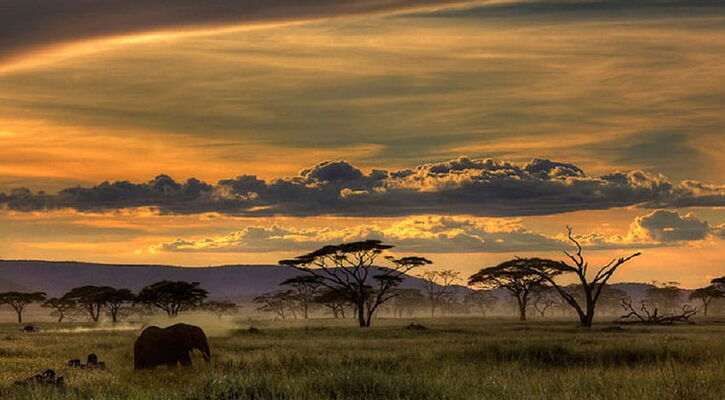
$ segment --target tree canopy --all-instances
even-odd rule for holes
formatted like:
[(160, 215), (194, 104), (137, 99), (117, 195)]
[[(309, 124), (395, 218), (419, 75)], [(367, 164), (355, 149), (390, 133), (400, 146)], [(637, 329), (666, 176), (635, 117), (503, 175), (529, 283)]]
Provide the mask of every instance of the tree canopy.
[(16, 312), (18, 323), (22, 323), (22, 317), (24, 309), (28, 304), (37, 303), (42, 303), (45, 299), (46, 294), (43, 292), (5, 292), (0, 294), (0, 304), (7, 304)]
[(395, 296), (390, 290), (401, 283), (404, 275), (415, 268), (432, 263), (428, 259), (415, 256), (396, 258), (389, 256), (383, 257), (392, 265), (388, 267), (382, 267), (375, 265), (379, 257), (385, 250), (394, 248), (377, 240), (362, 241), (325, 246), (312, 252), (287, 260), (280, 260), (280, 264), (298, 269), (318, 278), (321, 285), (331, 289), (336, 290), (347, 298), (355, 305), (359, 326), (364, 327), (370, 326), (374, 314), (378, 307)]
[(530, 297), (534, 290), (542, 286), (547, 278), (524, 267), (526, 264), (519, 258), (507, 261), (495, 266), (481, 269), (481, 270), (469, 277), (468, 285), (475, 286), (485, 289), (502, 289), (507, 291), (516, 299), (519, 309), (519, 320), (526, 321), (526, 311)]
[(172, 281), (165, 280), (154, 283), (143, 288), (139, 293), (137, 297), (137, 302), (158, 308), (166, 312), (168, 316), (176, 316), (180, 312), (199, 306), (208, 295), (207, 291), (199, 287), (200, 282)]

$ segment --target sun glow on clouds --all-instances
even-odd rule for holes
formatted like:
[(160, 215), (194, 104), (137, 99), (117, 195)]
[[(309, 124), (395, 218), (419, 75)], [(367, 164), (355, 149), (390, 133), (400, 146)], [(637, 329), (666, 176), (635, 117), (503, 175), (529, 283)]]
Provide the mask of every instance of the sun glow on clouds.
[[(528, 13), (546, 2), (535, 2), (494, 10), (463, 8), (447, 14), (370, 15), (251, 25), (181, 28), (79, 41), (32, 51), (0, 65), (0, 192), (20, 186), (46, 191), (118, 180), (144, 183), (163, 173), (181, 182), (192, 177), (209, 182), (251, 173), (269, 181), (277, 177), (299, 178), (299, 171), (325, 160), (347, 160), (369, 175), (372, 167), (393, 171), (468, 156), (522, 162), (538, 157), (576, 164), (591, 176), (644, 169), (655, 181), (661, 172), (675, 183), (688, 179), (702, 181), (677, 188), (694, 193), (716, 192), (724, 177), (722, 103), (724, 42), (721, 13), (647, 13), (652, 1), (623, 13), (559, 13), (569, 3), (557, 2), (545, 13)], [(0, 211), (0, 254), (5, 258), (35, 258), (204, 265), (224, 263), (271, 263), (327, 243), (373, 236), (396, 242), (398, 249), (429, 255), (437, 264), (467, 271), (511, 257), (512, 253), (559, 257), (565, 226), (570, 224), (596, 260), (641, 247), (646, 253), (620, 274), (619, 280), (672, 279), (694, 287), (722, 271), (722, 226), (725, 216), (721, 207), (656, 210), (614, 207), (516, 219), (429, 215), (346, 217), (329, 216), (244, 218), (220, 214), (166, 215), (151, 207), (123, 208), (111, 211), (61, 209), (27, 212)], [(395, 190), (418, 190), (425, 195), (472, 182), (466, 173), (442, 179), (424, 169), (415, 180), (397, 179)], [(364, 188), (342, 187), (332, 194), (352, 199), (365, 197)], [(439, 211), (467, 213), (441, 198)], [(594, 2), (605, 10), (631, 3)], [(696, 266), (690, 261), (693, 246), (699, 250)], [(474, 199), (490, 199), (493, 187)], [(252, 209), (266, 212), (272, 205), (258, 205)], [(323, 197), (317, 207), (329, 205)]]

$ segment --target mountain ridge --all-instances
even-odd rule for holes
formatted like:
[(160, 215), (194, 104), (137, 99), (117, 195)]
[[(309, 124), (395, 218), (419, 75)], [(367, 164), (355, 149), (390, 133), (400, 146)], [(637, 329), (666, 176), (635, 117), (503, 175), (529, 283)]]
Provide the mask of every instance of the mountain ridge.
[[(181, 280), (199, 282), (202, 287), (210, 292), (210, 298), (248, 299), (257, 295), (279, 289), (279, 283), (303, 272), (290, 267), (270, 264), (234, 264), (200, 267), (188, 267), (159, 264), (110, 264), (73, 261), (15, 260), (0, 260), (0, 291), (44, 291), (50, 296), (59, 296), (74, 287), (85, 285), (103, 285), (126, 288), (136, 291), (149, 284), (162, 280)], [(649, 283), (624, 282), (612, 284), (628, 293), (632, 298), (639, 299), (643, 298), (647, 288), (651, 287)], [(423, 281), (418, 277), (407, 275), (400, 287), (423, 289)], [(464, 295), (470, 289), (461, 285), (454, 285), (454, 293), (459, 296)], [(686, 294), (689, 289), (682, 289)]]

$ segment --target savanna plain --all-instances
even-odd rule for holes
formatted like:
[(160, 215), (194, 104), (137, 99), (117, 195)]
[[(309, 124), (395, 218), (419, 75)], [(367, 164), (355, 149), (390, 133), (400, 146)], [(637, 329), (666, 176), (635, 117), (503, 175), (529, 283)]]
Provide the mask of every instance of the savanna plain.
[[(573, 320), (536, 320), (524, 322), (493, 318), (379, 319), (372, 328), (357, 329), (351, 321), (317, 320), (295, 321), (226, 320), (223, 329), (208, 330), (213, 360), (206, 364), (197, 353), (190, 368), (160, 368), (138, 372), (133, 369), (133, 343), (142, 326), (93, 326), (81, 323), (41, 324), (38, 333), (23, 333), (16, 324), (0, 324), (0, 398), (5, 399), (139, 399), (226, 400), (237, 399), (533, 399), (725, 399), (725, 318), (700, 319), (695, 325), (651, 326), (622, 326), (603, 322), (588, 329), (578, 328)], [(16, 387), (12, 382), (50, 368), (66, 378), (64, 388), (38, 386)], [(84, 358), (87, 353), (96, 353), (108, 366), (107, 370), (84, 370), (64, 366), (70, 358)]]

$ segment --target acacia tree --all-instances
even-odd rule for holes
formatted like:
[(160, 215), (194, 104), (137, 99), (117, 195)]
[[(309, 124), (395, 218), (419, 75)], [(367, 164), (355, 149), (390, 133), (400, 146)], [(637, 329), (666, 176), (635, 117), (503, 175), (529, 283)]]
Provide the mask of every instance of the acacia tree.
[(62, 296), (63, 301), (68, 301), (73, 302), (86, 311), (93, 322), (98, 322), (102, 311), (105, 305), (105, 300), (101, 297), (110, 290), (116, 290), (107, 286), (99, 286), (87, 285), (72, 289)]
[(712, 301), (721, 298), (725, 298), (725, 292), (720, 291), (717, 286), (714, 284), (703, 288), (699, 288), (690, 293), (689, 298), (691, 300), (696, 300), (702, 302), (703, 313), (704, 317), (708, 315), (708, 308)]
[(200, 282), (172, 281), (163, 280), (145, 287), (139, 292), (136, 302), (159, 308), (166, 312), (169, 317), (176, 317), (178, 313), (200, 305), (208, 295), (207, 291), (199, 287)]
[(291, 287), (303, 316), (304, 320), (309, 318), (309, 310), (310, 306), (313, 302), (314, 298), (318, 295), (320, 287), (322, 286), (318, 277), (311, 275), (301, 275), (286, 280), (279, 284), (282, 286), (286, 286)]
[[(596, 305), (609, 280), (620, 266), (642, 253), (638, 252), (626, 257), (614, 258), (606, 264), (600, 267), (591, 279), (588, 273), (589, 265), (582, 254), (582, 246), (573, 236), (571, 227), (567, 227), (569, 240), (576, 246), (577, 251), (574, 255), (565, 250), (564, 252), (572, 264), (562, 261), (556, 261), (538, 258), (518, 258), (512, 261), (521, 268), (536, 274), (557, 290), (565, 302), (574, 309), (580, 320), (580, 327), (591, 328), (594, 318)], [(574, 273), (578, 279), (580, 287), (583, 293), (583, 300), (578, 300), (576, 295), (557, 283), (553, 278), (566, 273)]]
[(677, 309), (682, 299), (682, 290), (679, 286), (679, 282), (672, 281), (666, 282), (652, 281), (652, 286), (646, 290), (646, 302), (649, 304), (667, 312), (671, 312)]
[(324, 290), (319, 291), (313, 300), (315, 303), (322, 304), (331, 311), (335, 319), (342, 318), (346, 318), (345, 309), (350, 303), (345, 295), (335, 290), (325, 288)]
[(431, 317), (435, 317), (435, 312), (439, 305), (448, 298), (451, 292), (452, 286), (456, 281), (460, 279), (460, 272), (449, 269), (448, 270), (434, 271), (427, 271), (418, 276), (423, 282), (424, 290), (429, 302), (431, 310)]
[(33, 303), (42, 303), (45, 299), (45, 292), (31, 292), (27, 293), (23, 292), (6, 292), (4, 293), (0, 293), (0, 304), (7, 304), (16, 312), (18, 323), (22, 323), (22, 318), (23, 312), (26, 306)]
[(396, 296), (390, 301), (391, 311), (395, 317), (401, 318), (405, 315), (411, 317), (416, 310), (424, 306), (425, 306), (426, 300), (425, 296), (418, 289), (412, 288), (395, 288), (390, 291)]
[(258, 310), (266, 312), (273, 312), (279, 316), (282, 320), (286, 319), (288, 310), (294, 312), (294, 301), (295, 303), (294, 295), (290, 289), (285, 291), (280, 291), (268, 293), (255, 297), (253, 301), (259, 305)]
[(534, 290), (542, 286), (546, 278), (538, 274), (523, 268), (518, 259), (514, 259), (502, 263), (496, 266), (482, 269), (478, 272), (469, 277), (468, 285), (477, 286), (483, 289), (503, 289), (509, 292), (513, 298), (517, 301), (519, 312), (519, 318), (522, 322), (526, 320), (526, 312), (530, 298)]
[(485, 316), (490, 309), (498, 303), (497, 297), (489, 290), (473, 290), (464, 296), (464, 304), (474, 305), (480, 312), (482, 316)]
[(380, 240), (368, 240), (364, 241), (325, 246), (317, 250), (290, 260), (280, 260), (280, 264), (298, 269), (318, 278), (321, 285), (340, 292), (355, 305), (358, 321), (360, 327), (369, 327), (373, 316), (378, 307), (396, 295), (389, 290), (401, 284), (404, 275), (415, 268), (431, 263), (430, 260), (418, 256), (398, 258), (387, 256), (383, 257), (390, 262), (391, 267), (379, 267), (375, 264), (381, 254), (394, 246), (382, 244)]
[(230, 314), (236, 311), (238, 308), (237, 304), (229, 301), (211, 301), (202, 303), (202, 308), (213, 313), (220, 319), (226, 314)]
[(119, 321), (119, 311), (125, 306), (135, 301), (135, 295), (128, 289), (118, 289), (110, 287), (104, 287), (97, 293), (98, 299), (111, 317), (113, 324)]
[(48, 308), (52, 309), (51, 315), (55, 314), (58, 318), (57, 322), (62, 322), (65, 317), (67, 312), (77, 307), (75, 300), (64, 298), (65, 297), (55, 298), (55, 297), (46, 300), (42, 305), (42, 307)]

